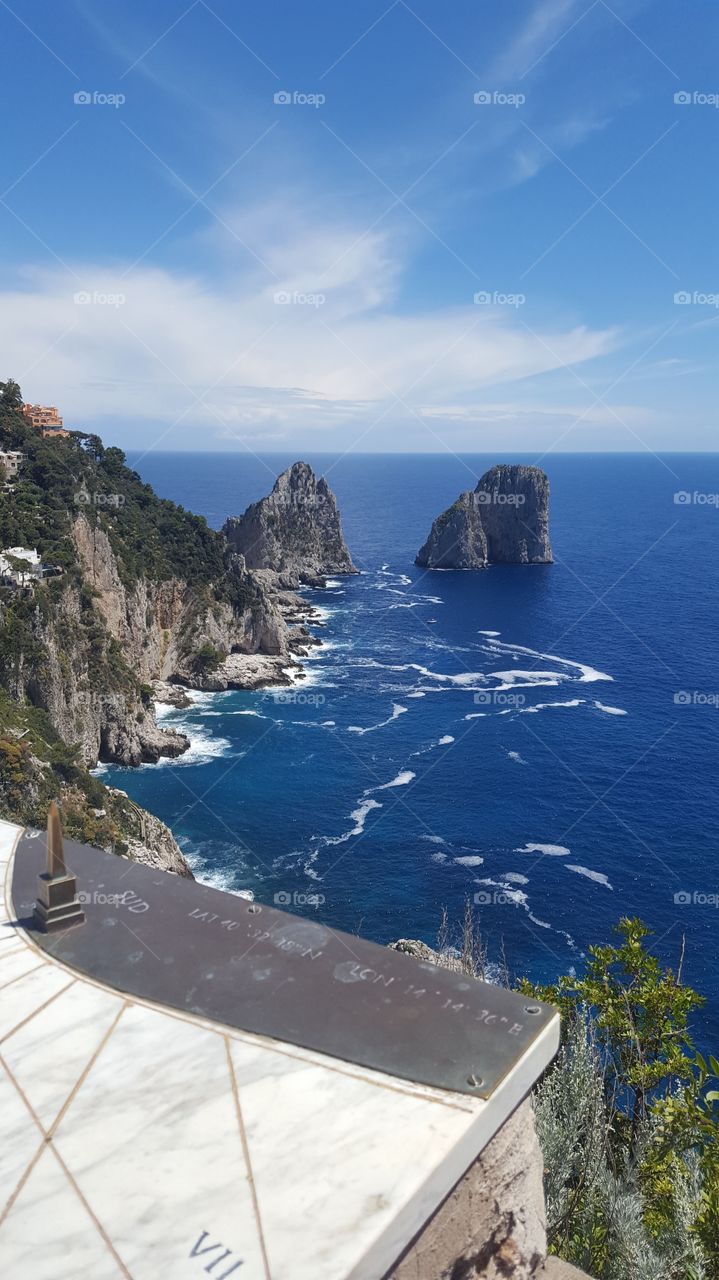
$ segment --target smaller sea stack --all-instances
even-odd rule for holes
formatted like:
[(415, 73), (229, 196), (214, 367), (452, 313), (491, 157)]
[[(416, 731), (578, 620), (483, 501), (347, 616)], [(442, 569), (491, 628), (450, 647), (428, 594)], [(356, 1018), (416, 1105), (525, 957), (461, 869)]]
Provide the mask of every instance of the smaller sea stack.
[(494, 563), (523, 564), (552, 564), (548, 525), (549, 511), (549, 481), (545, 473), (537, 467), (518, 464), (501, 464), (492, 468), (481, 477), (475, 490), (461, 494), (455, 503), (435, 520), (428, 538), (416, 557), (415, 563), (424, 567), (440, 569), (480, 569)]

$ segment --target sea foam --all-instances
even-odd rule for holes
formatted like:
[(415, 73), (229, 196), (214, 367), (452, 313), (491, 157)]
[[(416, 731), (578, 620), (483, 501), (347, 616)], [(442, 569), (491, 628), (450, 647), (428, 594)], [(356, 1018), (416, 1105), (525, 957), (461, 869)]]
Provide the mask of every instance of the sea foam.
[(564, 846), (550, 843), (526, 843), (525, 845), (514, 849), (514, 852), (523, 853), (536, 853), (545, 854), (549, 856), (565, 856), (571, 853), (570, 849)]

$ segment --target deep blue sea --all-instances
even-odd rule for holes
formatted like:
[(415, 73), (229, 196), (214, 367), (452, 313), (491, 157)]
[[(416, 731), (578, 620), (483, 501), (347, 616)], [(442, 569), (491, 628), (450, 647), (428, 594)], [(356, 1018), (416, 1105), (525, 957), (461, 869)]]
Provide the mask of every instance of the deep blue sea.
[[(552, 455), (542, 461), (551, 481), (552, 566), (498, 566), (479, 573), (423, 571), (412, 564), (434, 518), (496, 461), (535, 461), (529, 456), (306, 456), (337, 494), (348, 543), (361, 574), (307, 594), (323, 609), (322, 646), (307, 663), (308, 679), (293, 690), (198, 695), (192, 710), (169, 712), (165, 722), (189, 732), (194, 747), (181, 760), (103, 775), (170, 824), (199, 878), (383, 942), (402, 936), (435, 940), (442, 906), (458, 921), (466, 897), (478, 897), (481, 926), (493, 960), (504, 950), (512, 973), (548, 979), (579, 965), (589, 943), (605, 941), (620, 915), (637, 913), (654, 930), (657, 955), (675, 965), (686, 935), (685, 977), (707, 996), (701, 1034), (719, 1043), (719, 875), (717, 857), (719, 706), (719, 455)], [(270, 490), (277, 474), (298, 455), (149, 454), (134, 464), (159, 493), (205, 516), (214, 528)]]

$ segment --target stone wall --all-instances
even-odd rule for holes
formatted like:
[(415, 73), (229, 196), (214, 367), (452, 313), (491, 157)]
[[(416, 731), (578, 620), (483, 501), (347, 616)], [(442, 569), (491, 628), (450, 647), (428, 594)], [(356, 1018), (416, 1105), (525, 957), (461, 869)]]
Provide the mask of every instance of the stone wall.
[(501, 1128), (384, 1280), (588, 1280), (583, 1274), (557, 1259), (547, 1259), (542, 1157), (535, 1131), (530, 1099), (525, 1099)]

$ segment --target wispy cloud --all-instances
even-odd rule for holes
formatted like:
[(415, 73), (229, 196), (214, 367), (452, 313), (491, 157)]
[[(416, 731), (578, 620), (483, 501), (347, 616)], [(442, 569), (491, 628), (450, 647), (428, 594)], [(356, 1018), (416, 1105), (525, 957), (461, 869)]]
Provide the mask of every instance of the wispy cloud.
[(104, 417), (134, 418), (165, 424), (183, 420), (170, 442), (182, 446), (190, 423), (229, 435), (235, 427), (270, 434), (279, 428), (294, 433), (307, 429), (361, 428), (391, 406), (413, 414), (418, 408), (475, 398), (479, 389), (506, 384), (603, 356), (618, 344), (617, 333), (605, 328), (539, 326), (535, 336), (510, 308), (467, 305), (407, 311), (400, 303), (404, 272), (411, 269), (405, 246), (397, 246), (388, 232), (367, 235), (347, 224), (316, 225), (309, 232), (303, 218), (286, 218), (282, 228), (261, 209), (238, 211), (236, 220), (277, 276), (271, 285), (258, 265), (228, 271), (221, 285), (212, 277), (140, 266), (124, 275), (93, 263), (74, 263), (80, 284), (60, 271), (29, 272), (23, 286), (2, 295), (0, 334), (6, 368), (21, 380), (25, 370), (32, 369), (25, 391), (29, 398), (63, 403), (70, 421), (100, 423)]
[(558, 45), (594, 6), (593, 0), (539, 0), (534, 5), (526, 21), (488, 70), (488, 76), (499, 84), (508, 81), (514, 82), (530, 74)]

